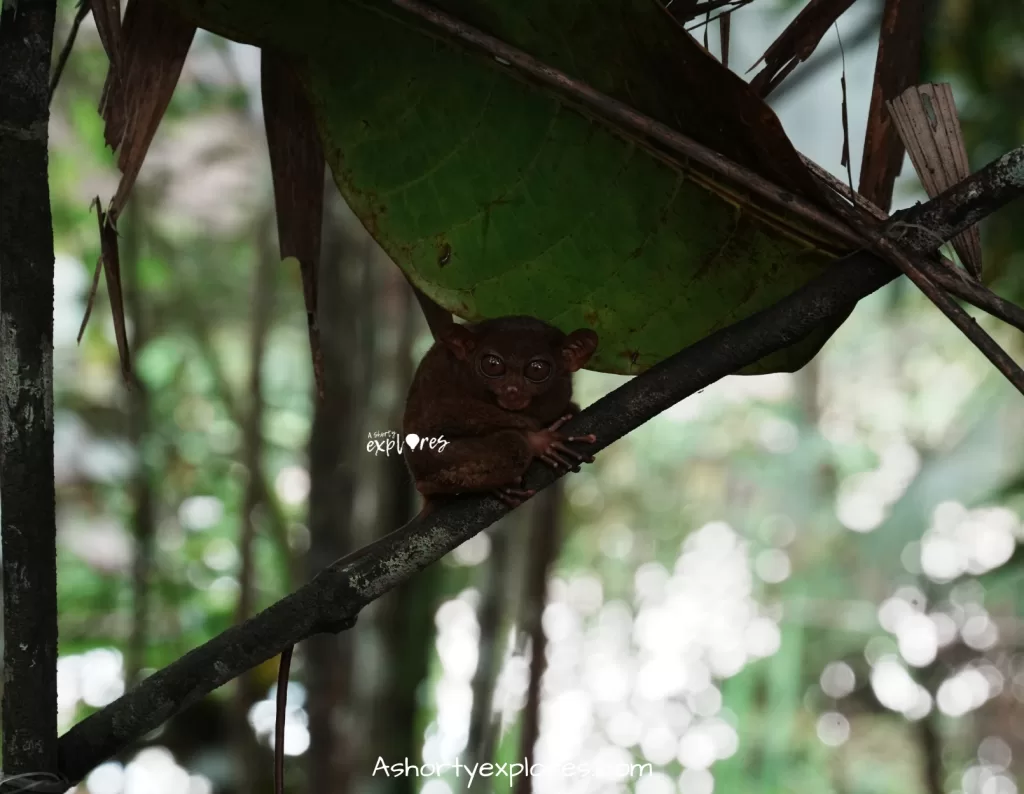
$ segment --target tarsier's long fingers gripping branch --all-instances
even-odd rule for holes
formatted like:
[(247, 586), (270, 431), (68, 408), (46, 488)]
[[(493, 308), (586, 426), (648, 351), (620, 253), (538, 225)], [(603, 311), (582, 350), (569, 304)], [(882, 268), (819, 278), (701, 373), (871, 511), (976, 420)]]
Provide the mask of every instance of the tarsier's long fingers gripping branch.
[[(559, 428), (573, 417), (573, 412), (561, 417), (545, 429), (528, 434), (528, 439), (540, 459), (557, 470), (562, 467), (570, 471), (579, 471), (581, 462), (593, 462), (595, 457), (580, 452), (567, 446), (567, 442), (584, 443), (596, 443), (596, 436), (592, 434), (577, 436), (567, 436), (559, 432)], [(574, 458), (572, 463), (565, 457)]]

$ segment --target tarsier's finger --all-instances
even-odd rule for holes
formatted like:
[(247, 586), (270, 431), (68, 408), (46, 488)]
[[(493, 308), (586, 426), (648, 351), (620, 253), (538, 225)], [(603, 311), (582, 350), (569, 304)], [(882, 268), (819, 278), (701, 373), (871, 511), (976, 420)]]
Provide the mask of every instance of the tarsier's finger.
[(550, 450), (540, 456), (540, 459), (557, 470), (562, 468), (571, 469), (574, 464), (571, 463), (561, 458), (557, 453)]
[(547, 429), (551, 431), (556, 431), (563, 425), (572, 418), (573, 414), (566, 414), (561, 417), (551, 424)]
[(547, 454), (555, 456), (564, 464), (567, 469), (571, 469), (577, 465), (577, 454), (572, 450), (566, 447), (558, 441), (547, 450)]
[(596, 462), (594, 455), (585, 453), (579, 453), (578, 458), (581, 462), (590, 463)]
[(521, 501), (508, 494), (503, 489), (494, 489), (491, 493), (497, 498), (505, 504), (513, 508), (518, 507), (521, 503)]
[(596, 435), (592, 434), (588, 434), (581, 436), (571, 436), (566, 438), (567, 441), (586, 443), (595, 443), (597, 440)]
[(505, 493), (511, 496), (521, 498), (527, 498), (535, 495), (536, 491), (532, 489), (523, 489), (507, 487), (509, 488), (500, 489)]
[(560, 452), (573, 457), (574, 458), (579, 461), (585, 461), (589, 457), (593, 459), (592, 457), (567, 447), (564, 443), (556, 441), (552, 443), (551, 447)]
[(540, 455), (539, 457), (541, 461), (548, 465), (557, 470), (561, 468), (560, 463), (556, 460), (546, 455)]

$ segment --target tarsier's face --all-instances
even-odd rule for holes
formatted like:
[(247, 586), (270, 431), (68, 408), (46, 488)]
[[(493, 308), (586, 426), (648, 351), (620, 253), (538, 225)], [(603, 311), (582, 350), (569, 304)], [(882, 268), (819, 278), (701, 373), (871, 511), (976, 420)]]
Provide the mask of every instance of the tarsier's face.
[(568, 335), (540, 321), (529, 318), (499, 318), (471, 328), (456, 325), (446, 343), (451, 350), (472, 369), (473, 375), (482, 386), (493, 395), (499, 406), (510, 411), (524, 411), (534, 398), (546, 392), (583, 366), (597, 347), (597, 336), (592, 330), (580, 329)]
[(483, 340), (479, 352), (473, 358), (474, 368), (486, 388), (493, 393), (499, 406), (512, 411), (524, 410), (535, 396), (548, 390), (556, 379), (562, 374), (550, 349), (527, 345), (501, 345), (502, 339)]

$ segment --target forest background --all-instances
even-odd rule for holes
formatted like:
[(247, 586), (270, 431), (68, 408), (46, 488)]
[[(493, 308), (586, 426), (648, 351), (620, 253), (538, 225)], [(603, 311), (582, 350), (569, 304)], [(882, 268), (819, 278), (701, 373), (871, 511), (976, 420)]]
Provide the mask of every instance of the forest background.
[[(286, 744), (290, 791), (456, 793), (465, 779), (373, 776), (376, 759), (426, 761), (520, 758), (531, 691), (529, 655), (541, 625), (547, 646), (537, 761), (652, 764), (644, 774), (620, 780), (537, 778), (536, 792), (833, 792), (845, 794), (1014, 794), (1024, 766), (1024, 631), (1020, 563), (1024, 406), (1013, 390), (912, 285), (901, 279), (862, 302), (813, 363), (793, 375), (731, 377), (674, 407), (601, 454), (598, 460), (367, 609), (354, 630), (301, 645), (293, 668)], [(314, 401), (300, 282), (278, 260), (256, 50), (200, 32), (120, 226), (122, 268), (136, 378), (125, 390), (103, 287), (82, 344), (75, 343), (98, 249), (91, 197), (112, 195), (119, 178), (96, 110), (107, 62), (88, 16), (52, 103), (50, 172), (56, 249), (55, 374), (60, 626), (59, 705), (61, 731), (119, 696), (127, 685), (281, 597), (333, 560), (403, 523), (418, 508), (400, 460), (367, 451), (368, 434), (396, 429), (408, 378), (430, 339), (407, 284), (329, 187), (321, 283), (322, 337), (329, 399)], [(275, 660), (175, 717), (140, 747), (96, 769), (76, 790), (84, 794), (196, 794), (269, 791)], [(1024, 15), (1017, 0), (937, 0), (925, 38), (923, 79), (952, 83), (974, 169), (1024, 139)], [(853, 174), (859, 172), (881, 3), (860, 0), (814, 54), (769, 98), (797, 149), (844, 180), (840, 77), (846, 75)], [(1024, 217), (1013, 205), (983, 224), (986, 270), (1003, 296), (1024, 300)], [(732, 14), (730, 65), (744, 72), (799, 9), (797, 3), (758, 0)], [(585, 406), (624, 378), (582, 372), (576, 386)], [(894, 209), (925, 198), (908, 162), (896, 187)], [(1011, 354), (1024, 355), (1019, 333), (978, 318)], [(64, 40), (76, 8), (63, 1), (56, 39)]]

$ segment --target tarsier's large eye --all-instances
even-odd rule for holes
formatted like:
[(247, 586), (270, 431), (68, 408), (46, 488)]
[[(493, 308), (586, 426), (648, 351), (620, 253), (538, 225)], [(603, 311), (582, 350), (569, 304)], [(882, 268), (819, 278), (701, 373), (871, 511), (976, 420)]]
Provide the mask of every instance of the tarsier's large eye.
[(548, 378), (551, 372), (551, 365), (548, 361), (541, 359), (537, 359), (528, 363), (525, 369), (525, 376), (530, 380), (536, 382), (540, 382)]
[(485, 376), (492, 377), (499, 377), (505, 373), (505, 365), (501, 358), (493, 354), (489, 354), (482, 357), (480, 361), (480, 370)]

